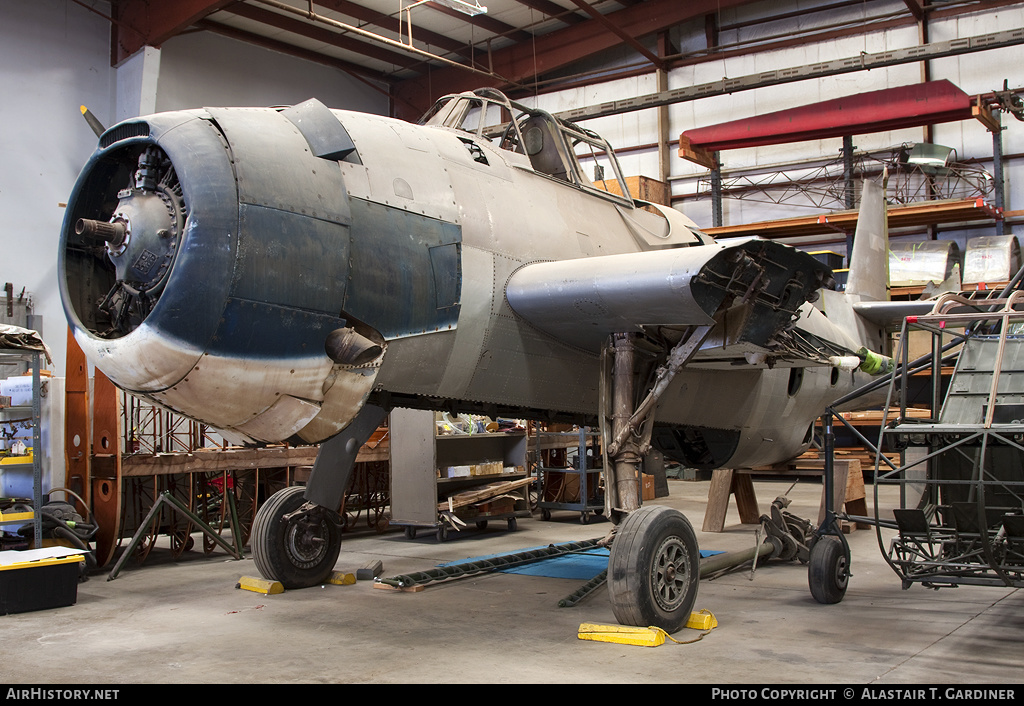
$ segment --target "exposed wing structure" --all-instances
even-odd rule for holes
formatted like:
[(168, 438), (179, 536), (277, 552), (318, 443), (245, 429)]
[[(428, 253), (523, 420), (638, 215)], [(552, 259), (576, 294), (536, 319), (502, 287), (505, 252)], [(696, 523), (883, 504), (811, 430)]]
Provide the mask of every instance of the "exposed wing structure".
[[(776, 335), (792, 323), (802, 305), (817, 298), (816, 290), (830, 283), (831, 271), (810, 256), (791, 247), (767, 240), (747, 239), (659, 251), (622, 254), (527, 265), (516, 272), (507, 283), (506, 296), (512, 309), (534, 326), (571, 345), (596, 352), (612, 333), (636, 332), (661, 327), (677, 328), (724, 323), (729, 343), (768, 347)], [(729, 312), (729, 321), (723, 321), (723, 313)]]

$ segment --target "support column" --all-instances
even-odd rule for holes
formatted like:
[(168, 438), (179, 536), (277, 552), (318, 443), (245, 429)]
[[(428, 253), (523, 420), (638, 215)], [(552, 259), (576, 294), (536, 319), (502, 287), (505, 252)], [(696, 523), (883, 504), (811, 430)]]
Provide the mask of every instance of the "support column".
[[(854, 153), (855, 147), (852, 141), (852, 136), (848, 135), (843, 137), (842, 151), (844, 166), (844, 187), (845, 209), (852, 210), (856, 207), (855, 192), (854, 165)], [(850, 256), (853, 246), (853, 233), (847, 234), (847, 266), (849, 266)]]
[[(669, 145), (670, 138), (669, 127), (669, 107), (665, 105), (657, 108), (658, 149), (659, 167), (659, 180), (669, 188), (671, 172)], [(663, 59), (676, 51), (672, 46), (667, 32), (661, 32), (658, 36), (658, 56)], [(668, 69), (659, 67), (656, 72), (656, 89), (658, 93), (668, 92)], [(671, 194), (669, 193), (665, 205), (671, 205)]]
[[(1001, 212), (1005, 206), (1005, 191), (1002, 146), (1002, 131), (1001, 122), (1002, 110), (992, 110), (992, 116), (999, 125), (999, 131), (992, 131), (993, 139), (993, 170), (995, 207)], [(1004, 218), (998, 218), (995, 227), (997, 235), (1004, 235), (1006, 230)]]
[(722, 178), (721, 173), (720, 152), (713, 152), (713, 160), (715, 165), (711, 173), (712, 208), (713, 210), (713, 227), (723, 227), (722, 191)]
[(157, 87), (159, 74), (161, 50), (155, 47), (145, 46), (118, 66), (116, 70), (116, 121), (120, 121), (156, 112)]

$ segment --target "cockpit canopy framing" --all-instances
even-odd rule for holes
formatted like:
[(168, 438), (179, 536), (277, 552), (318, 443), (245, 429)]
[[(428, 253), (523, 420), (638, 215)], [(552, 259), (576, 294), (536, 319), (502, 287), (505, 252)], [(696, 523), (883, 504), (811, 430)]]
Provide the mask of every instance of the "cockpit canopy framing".
[(496, 89), (482, 88), (474, 91), (444, 96), (420, 119), (420, 124), (443, 127), (472, 134), (496, 148), (526, 155), (536, 173), (606, 197), (631, 208), (635, 206), (613, 150), (606, 140), (595, 132), (556, 117), (544, 110), (528, 107), (513, 101)]

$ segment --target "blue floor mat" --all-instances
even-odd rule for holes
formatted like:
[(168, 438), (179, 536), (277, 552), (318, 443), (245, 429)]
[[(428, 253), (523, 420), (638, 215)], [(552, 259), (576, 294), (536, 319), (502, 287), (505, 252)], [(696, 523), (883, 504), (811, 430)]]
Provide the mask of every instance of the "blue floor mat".
[(583, 580), (589, 580), (607, 569), (610, 552), (605, 548), (596, 548), (577, 554), (570, 554), (548, 558), (522, 566), (501, 570), (504, 573)]
[[(586, 581), (591, 579), (607, 569), (610, 552), (607, 548), (593, 548), (583, 552), (552, 557), (525, 564), (521, 566), (502, 569), (499, 572), (506, 573), (557, 578), (563, 578)], [(503, 555), (488, 555), (442, 565), (446, 566), (469, 562), (476, 562)], [(702, 550), (700, 554), (702, 558), (721, 553), (720, 551), (708, 551)], [(522, 552), (531, 551), (523, 548)], [(531, 549), (539, 549), (544, 547), (535, 547)]]

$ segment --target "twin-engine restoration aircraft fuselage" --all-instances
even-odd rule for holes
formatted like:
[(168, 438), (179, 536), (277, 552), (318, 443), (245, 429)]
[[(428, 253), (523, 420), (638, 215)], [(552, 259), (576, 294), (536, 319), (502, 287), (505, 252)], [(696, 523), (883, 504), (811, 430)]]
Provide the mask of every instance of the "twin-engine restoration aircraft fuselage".
[[(640, 508), (636, 481), (639, 464), (652, 447), (693, 468), (748, 467), (789, 459), (807, 448), (816, 416), (858, 384), (857, 365), (882, 343), (882, 329), (856, 313), (857, 302), (886, 299), (884, 221), (857, 237), (847, 292), (833, 292), (831, 271), (804, 252), (761, 238), (715, 242), (677, 210), (631, 199), (611, 147), (595, 133), (511, 101), (494, 90), (442, 98), (420, 124), (328, 108), (313, 99), (290, 108), (210, 108), (150, 115), (107, 129), (71, 194), (59, 252), (63, 302), (76, 339), (91, 361), (120, 388), (217, 428), (234, 443), (321, 443), (319, 456), (306, 488), (286, 488), (264, 504), (253, 527), (252, 550), (260, 572), (291, 587), (320, 584), (334, 567), (341, 546), (336, 516), (358, 449), (393, 407), (411, 407), (593, 425), (602, 428), (607, 512), (615, 523), (608, 585), (617, 617), (623, 623), (677, 629), (686, 622), (697, 591), (698, 552), (693, 530), (683, 515), (659, 506)], [(882, 201), (877, 186), (865, 184), (865, 203)]]

